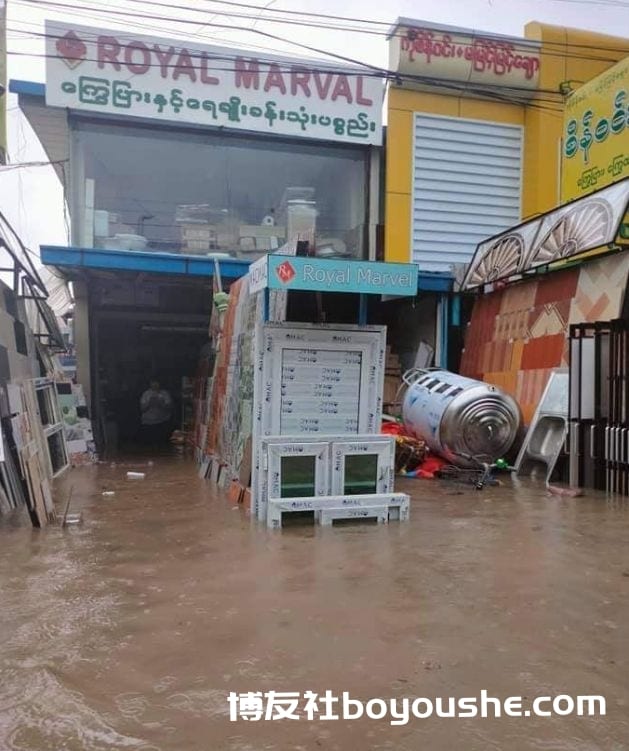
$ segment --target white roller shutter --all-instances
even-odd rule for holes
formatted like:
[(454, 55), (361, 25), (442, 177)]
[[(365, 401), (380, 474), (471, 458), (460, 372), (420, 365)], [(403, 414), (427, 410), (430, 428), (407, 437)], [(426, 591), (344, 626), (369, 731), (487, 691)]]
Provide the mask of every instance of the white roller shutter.
[(521, 204), (522, 126), (415, 113), (411, 246), (413, 259), (422, 269), (432, 271), (449, 271), (453, 264), (468, 264), (478, 243), (520, 222)]

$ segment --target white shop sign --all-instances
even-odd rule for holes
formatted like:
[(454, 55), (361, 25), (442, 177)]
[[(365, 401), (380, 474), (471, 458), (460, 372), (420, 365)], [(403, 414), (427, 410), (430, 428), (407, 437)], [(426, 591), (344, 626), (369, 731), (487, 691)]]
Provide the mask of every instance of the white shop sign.
[(400, 18), (389, 35), (389, 61), (391, 70), (417, 78), (403, 79), (404, 86), (419, 87), (428, 80), (433, 87), (440, 81), (455, 81), (471, 87), (507, 88), (513, 90), (534, 92), (539, 84), (541, 61), (541, 44), (536, 40), (505, 36), (492, 33), (416, 20)]
[(126, 32), (79, 26), (72, 23), (46, 21), (46, 103), (51, 106), (217, 127), (360, 144), (382, 144), (382, 105), (384, 89), (381, 78), (361, 75), (361, 69), (315, 60), (297, 60), (270, 53), (258, 53), (230, 48), (199, 45), (193, 41), (176, 41)]

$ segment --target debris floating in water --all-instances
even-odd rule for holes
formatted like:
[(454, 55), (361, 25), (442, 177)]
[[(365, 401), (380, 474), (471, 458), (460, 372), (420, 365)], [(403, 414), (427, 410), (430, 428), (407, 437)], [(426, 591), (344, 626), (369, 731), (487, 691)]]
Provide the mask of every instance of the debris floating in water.
[(570, 487), (566, 488), (549, 484), (548, 483), (547, 489), (551, 494), (560, 496), (575, 497), (579, 497), (583, 495), (583, 489)]
[(115, 491), (103, 491), (101, 496), (110, 497), (115, 495)]
[(145, 473), (141, 472), (137, 472), (129, 471), (126, 474), (127, 479), (132, 480), (143, 480), (145, 477)]

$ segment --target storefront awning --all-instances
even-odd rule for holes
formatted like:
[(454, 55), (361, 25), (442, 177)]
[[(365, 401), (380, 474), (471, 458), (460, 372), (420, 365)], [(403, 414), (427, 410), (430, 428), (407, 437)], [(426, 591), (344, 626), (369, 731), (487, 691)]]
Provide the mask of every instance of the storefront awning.
[[(191, 277), (212, 277), (215, 269), (213, 259), (205, 256), (184, 255), (159, 252), (128, 251), (58, 246), (40, 246), (42, 264), (56, 268), (67, 278), (71, 278), (81, 270), (94, 270), (183, 275)], [(449, 292), (453, 285), (453, 278), (450, 274), (438, 272), (423, 272), (414, 266), (409, 270), (415, 282), (412, 292), (402, 294), (415, 294), (419, 292)], [(220, 259), (220, 270), (223, 278), (232, 280), (244, 276), (249, 270), (250, 261), (235, 259)], [(395, 271), (395, 267), (406, 267), (406, 264), (350, 262), (373, 271), (365, 276), (371, 284), (375, 278), (373, 269), (385, 274)], [(389, 277), (382, 278), (383, 286), (377, 289), (371, 290), (379, 294), (387, 294), (384, 282), (389, 282)], [(400, 295), (399, 290), (388, 290), (391, 294)], [(346, 289), (346, 291), (362, 291), (359, 289)], [(322, 262), (317, 258), (317, 265)]]
[(557, 267), (561, 262), (569, 259), (573, 261), (579, 260), (591, 251), (608, 252), (629, 247), (629, 226), (626, 222), (626, 216), (629, 205), (629, 177), (619, 182), (539, 216), (480, 243), (469, 266), (462, 286), (462, 290), (473, 290), (500, 280), (512, 280), (541, 269)]
[[(74, 269), (97, 269), (109, 271), (122, 271), (206, 277), (214, 275), (214, 260), (206, 256), (199, 256), (154, 252), (128, 251), (71, 247), (41, 246), (41, 260), (46, 265), (56, 267), (67, 275)], [(220, 267), (222, 276), (227, 279), (237, 279), (247, 273), (249, 266), (249, 261), (234, 259), (220, 259)]]

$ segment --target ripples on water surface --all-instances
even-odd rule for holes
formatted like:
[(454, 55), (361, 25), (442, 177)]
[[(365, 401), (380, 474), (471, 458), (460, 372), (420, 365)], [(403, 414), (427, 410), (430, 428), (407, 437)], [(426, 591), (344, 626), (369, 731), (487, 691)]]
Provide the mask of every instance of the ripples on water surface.
[[(76, 529), (35, 531), (14, 521), (0, 524), (0, 751), (147, 751), (335, 749), (510, 751), (622, 751), (629, 748), (629, 512), (625, 500), (549, 498), (534, 486), (486, 489), (482, 494), (421, 481), (406, 486), (415, 493), (410, 524), (385, 527), (295, 528), (276, 535), (251, 528), (247, 519), (216, 496), (187, 463), (165, 461), (149, 468), (144, 483), (126, 483), (123, 466), (77, 469), (62, 477), (61, 498), (72, 481), (76, 508), (83, 511), (85, 523)], [(229, 723), (226, 697), (229, 691), (329, 689), (361, 697), (470, 696), (485, 688), (496, 696), (571, 693), (603, 694), (608, 700), (608, 717), (480, 720), (416, 720), (398, 729), (373, 720), (350, 723)], [(102, 497), (103, 489), (116, 490), (115, 497)]]

